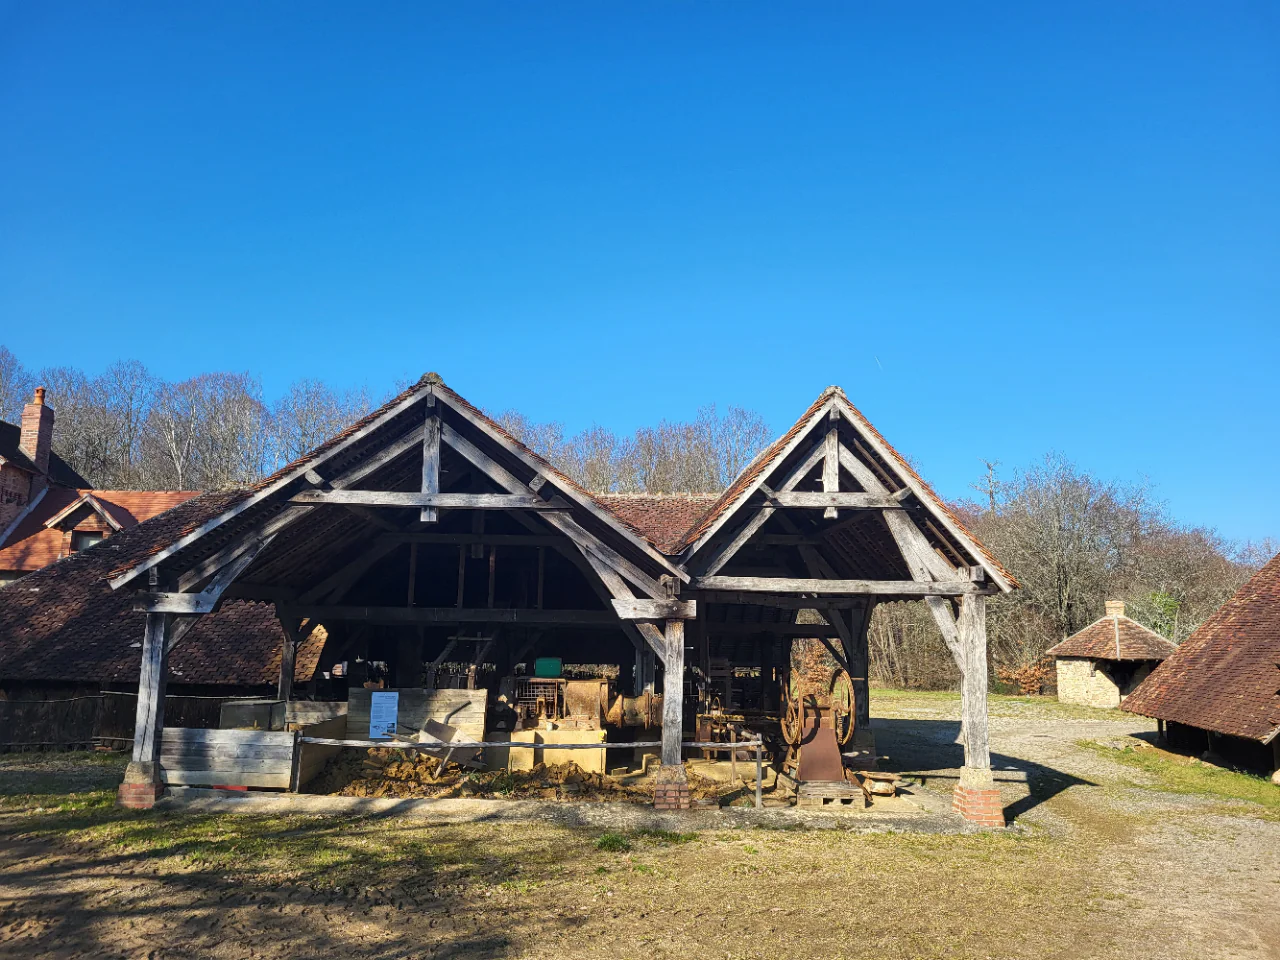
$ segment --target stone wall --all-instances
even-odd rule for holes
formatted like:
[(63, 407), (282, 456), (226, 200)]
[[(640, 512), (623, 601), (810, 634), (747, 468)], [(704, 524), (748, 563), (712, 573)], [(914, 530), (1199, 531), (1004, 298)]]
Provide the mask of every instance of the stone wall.
[(1106, 670), (1106, 663), (1082, 658), (1060, 658), (1056, 660), (1058, 699), (1062, 702), (1103, 708), (1118, 707), (1121, 701), (1121, 691)]

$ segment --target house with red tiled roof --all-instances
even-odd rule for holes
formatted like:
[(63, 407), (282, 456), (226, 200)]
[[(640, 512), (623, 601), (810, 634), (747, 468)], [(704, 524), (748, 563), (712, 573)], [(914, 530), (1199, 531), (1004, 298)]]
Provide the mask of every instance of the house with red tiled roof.
[[(112, 594), (103, 577), (130, 547), (169, 528), (177, 507), (208, 504), (210, 498), (191, 491), (97, 490), (52, 450), (54, 411), (40, 387), (25, 407), (19, 425), (0, 422), (0, 749), (17, 744), (76, 742), (131, 735), (139, 651), (138, 632), (146, 615), (134, 611), (128, 595)], [(176, 653), (173, 713), (189, 722), (216, 720), (221, 696), (268, 695), (278, 687), (285, 636), (273, 604), (261, 602), (229, 603), (199, 626)], [(299, 644), (292, 679), (310, 683), (327, 633), (320, 628)], [(57, 718), (41, 706), (51, 700), (69, 705)]]
[(55, 412), (45, 401), (45, 388), (37, 388), (31, 401), (24, 408), (20, 425), (0, 422), (0, 587), (197, 496), (195, 491), (97, 490), (51, 449)]
[(1213, 752), (1250, 766), (1280, 768), (1280, 555), (1275, 556), (1170, 655), (1124, 703), (1122, 709), (1163, 721), (1171, 745)]
[(1105, 708), (1118, 707), (1159, 664), (1178, 649), (1172, 642), (1126, 616), (1124, 601), (1106, 601), (1106, 615), (1050, 649), (1045, 654), (1056, 659), (1058, 699), (1062, 702)]

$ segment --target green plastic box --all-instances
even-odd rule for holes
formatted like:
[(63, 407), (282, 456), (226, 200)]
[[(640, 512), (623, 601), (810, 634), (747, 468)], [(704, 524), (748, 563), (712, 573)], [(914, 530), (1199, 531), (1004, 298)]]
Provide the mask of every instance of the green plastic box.
[(533, 675), (537, 678), (557, 678), (561, 676), (562, 670), (562, 662), (561, 658), (555, 657), (540, 657), (535, 659)]

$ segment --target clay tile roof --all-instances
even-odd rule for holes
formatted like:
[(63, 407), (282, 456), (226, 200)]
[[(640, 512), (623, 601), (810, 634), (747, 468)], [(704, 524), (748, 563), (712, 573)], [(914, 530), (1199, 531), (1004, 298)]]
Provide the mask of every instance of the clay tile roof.
[[(160, 516), (127, 529), (92, 547), (58, 561), (0, 590), (0, 678), (7, 680), (73, 681), (90, 683), (136, 682), (140, 666), (140, 647), (145, 615), (132, 610), (133, 590), (112, 591), (103, 577), (122, 559), (143, 557), (156, 540), (167, 542), (177, 530), (196, 525), (225, 507), (230, 494), (208, 494), (190, 499)], [(226, 604), (219, 612), (203, 617), (170, 656), (173, 683), (274, 685), (278, 677), (283, 634), (272, 604), (239, 601)], [(299, 652), (295, 677), (305, 682), (316, 668), (324, 636), (318, 629)]]
[(66, 487), (50, 486), (44, 494), (20, 520), (0, 545), (0, 570), (34, 571), (57, 560), (62, 555), (64, 540), (63, 529), (46, 527), (46, 523), (89, 493), (120, 526), (127, 529), (198, 496), (195, 491), (135, 491), (85, 490)]
[(1280, 731), (1280, 555), (1275, 557), (1204, 623), (1125, 700), (1123, 710), (1216, 732), (1266, 742)]
[(1124, 615), (1103, 617), (1048, 650), (1045, 655), (1055, 657), (1077, 657), (1108, 660), (1163, 660), (1177, 651), (1177, 646), (1167, 639)]
[(663, 552), (672, 555), (688, 529), (696, 522), (719, 497), (714, 494), (667, 494), (659, 495), (625, 494), (605, 494), (596, 496), (610, 511)]

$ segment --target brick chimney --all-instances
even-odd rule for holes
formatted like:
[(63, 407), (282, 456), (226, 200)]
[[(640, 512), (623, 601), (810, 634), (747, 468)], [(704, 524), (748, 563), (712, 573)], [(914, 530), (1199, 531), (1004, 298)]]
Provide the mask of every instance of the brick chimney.
[(1124, 601), (1118, 600), (1109, 600), (1105, 602), (1106, 617), (1123, 617), (1125, 614), (1125, 605)]
[(19, 449), (31, 459), (42, 474), (47, 474), (49, 466), (54, 418), (54, 410), (45, 404), (46, 387), (37, 387), (34, 393), (33, 399), (24, 407), (21, 420), (21, 432)]

